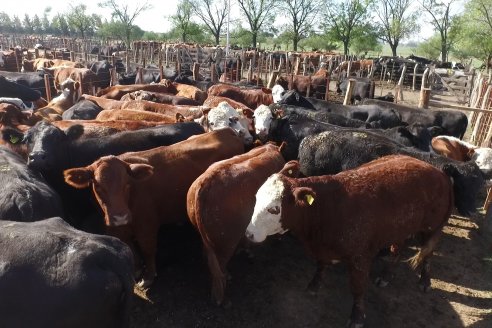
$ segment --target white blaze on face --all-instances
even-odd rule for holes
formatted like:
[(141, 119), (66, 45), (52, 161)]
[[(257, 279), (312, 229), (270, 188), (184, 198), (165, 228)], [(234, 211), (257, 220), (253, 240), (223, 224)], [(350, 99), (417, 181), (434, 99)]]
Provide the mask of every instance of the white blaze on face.
[(261, 186), (256, 195), (256, 201), (253, 215), (251, 221), (246, 230), (246, 236), (251, 240), (255, 242), (261, 242), (265, 240), (267, 236), (279, 233), (281, 234), (287, 231), (287, 230), (283, 228), (280, 221), (282, 212), (282, 198), (285, 188), (285, 186), (281, 179), (279, 174), (274, 174)]
[(275, 85), (272, 89), (272, 93), (273, 101), (274, 103), (278, 103), (282, 98), (283, 93), (284, 95), (285, 89), (280, 85)]
[(475, 150), (474, 148), (474, 153), (472, 156), (472, 160), (474, 160), (479, 168), (482, 170), (492, 170), (492, 149), (490, 148), (476, 148)]
[(268, 135), (269, 130), (271, 124), (273, 120), (273, 115), (271, 109), (265, 105), (261, 105), (255, 110), (254, 115), (255, 131), (258, 136), (260, 140), (264, 141)]
[(252, 143), (253, 139), (247, 128), (241, 124), (241, 117), (235, 109), (226, 102), (221, 102), (218, 106), (210, 110), (208, 114), (209, 130), (215, 130), (222, 129), (228, 127), (232, 128), (238, 135), (244, 139), (245, 143)]

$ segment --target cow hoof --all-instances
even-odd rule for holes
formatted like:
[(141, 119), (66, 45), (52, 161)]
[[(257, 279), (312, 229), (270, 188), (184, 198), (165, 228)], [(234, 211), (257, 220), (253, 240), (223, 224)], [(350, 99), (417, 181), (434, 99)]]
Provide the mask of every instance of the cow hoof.
[(347, 324), (347, 327), (350, 328), (363, 328), (364, 324), (364, 323), (357, 322), (350, 320), (349, 320)]
[(143, 289), (147, 288), (151, 286), (154, 280), (155, 279), (150, 279), (142, 278), (137, 284), (138, 287)]
[(389, 282), (385, 280), (381, 277), (377, 277), (375, 280), (376, 287), (377, 286), (381, 288), (385, 288), (384, 287), (388, 286)]

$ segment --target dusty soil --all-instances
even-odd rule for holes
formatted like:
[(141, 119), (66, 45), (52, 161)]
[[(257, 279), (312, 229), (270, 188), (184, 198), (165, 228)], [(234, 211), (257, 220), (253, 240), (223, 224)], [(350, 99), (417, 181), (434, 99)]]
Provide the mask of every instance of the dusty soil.
[[(230, 304), (226, 307), (218, 307), (211, 301), (208, 269), (202, 255), (200, 238), (191, 226), (185, 225), (177, 227), (167, 227), (161, 230), (158, 260), (158, 277), (155, 284), (147, 291), (136, 290), (131, 319), (131, 327), (283, 327), (344, 327), (351, 311), (352, 301), (345, 267), (341, 264), (332, 266), (325, 278), (324, 285), (317, 296), (308, 295), (305, 289), (315, 271), (315, 262), (306, 256), (300, 244), (290, 235), (274, 236), (251, 248), (252, 258), (243, 253), (235, 254), (228, 266), (231, 279), (228, 283), (226, 294)], [(387, 287), (380, 288), (371, 283), (367, 295), (367, 327), (375, 328), (414, 327), (461, 327), (492, 328), (492, 220), (485, 224), (483, 210), (470, 218), (453, 216), (446, 227), (431, 263), (432, 285), (433, 289), (427, 293), (420, 292), (417, 285), (418, 275), (405, 262), (399, 263), (395, 271), (395, 276)], [(374, 263), (371, 275), (373, 281), (381, 269), (384, 259), (378, 258)], [(405, 91), (405, 102), (418, 101), (418, 92)], [(416, 248), (410, 247), (403, 250), (403, 258), (408, 258), (414, 254)]]

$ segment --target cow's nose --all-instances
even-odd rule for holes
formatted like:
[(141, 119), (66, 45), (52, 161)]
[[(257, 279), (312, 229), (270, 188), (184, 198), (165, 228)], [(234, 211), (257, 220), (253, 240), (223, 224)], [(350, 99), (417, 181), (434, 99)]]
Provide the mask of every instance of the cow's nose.
[(35, 165), (41, 163), (43, 163), (46, 159), (46, 154), (47, 153), (38, 151), (36, 152), (31, 152), (28, 157), (28, 165)]

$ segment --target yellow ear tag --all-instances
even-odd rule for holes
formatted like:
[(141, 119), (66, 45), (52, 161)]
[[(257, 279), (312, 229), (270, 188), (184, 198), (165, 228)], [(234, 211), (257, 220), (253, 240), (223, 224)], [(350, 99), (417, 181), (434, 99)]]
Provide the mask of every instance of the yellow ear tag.
[(307, 194), (306, 196), (306, 200), (309, 205), (312, 205), (314, 201), (314, 197), (310, 194)]
[(10, 137), (10, 141), (12, 144), (16, 144), (19, 140), (19, 138), (15, 136), (11, 135)]

